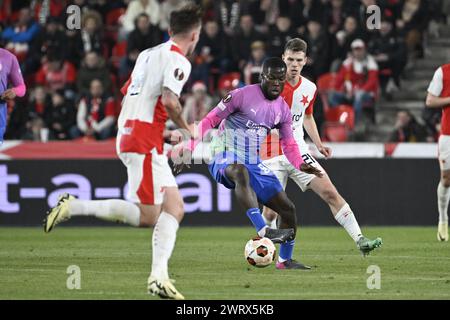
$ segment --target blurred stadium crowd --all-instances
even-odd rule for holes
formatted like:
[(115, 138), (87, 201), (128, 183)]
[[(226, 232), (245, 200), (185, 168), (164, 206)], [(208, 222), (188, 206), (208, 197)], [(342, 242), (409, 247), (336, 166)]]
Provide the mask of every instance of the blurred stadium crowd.
[[(334, 109), (337, 117), (348, 111), (355, 126), (366, 115), (374, 121), (377, 101), (381, 98), (390, 99), (392, 91), (401, 89), (403, 69), (414, 66), (414, 61), (424, 57), (424, 40), (431, 24), (450, 24), (446, 15), (449, 5), (443, 0), (230, 0), (198, 1), (204, 8), (204, 28), (194, 56), (190, 57), (193, 67), (190, 79), (183, 96), (185, 118), (191, 123), (201, 119), (230, 89), (257, 82), (263, 59), (269, 56), (281, 56), (286, 41), (299, 36), (308, 42), (308, 62), (302, 73), (317, 83), (322, 99), (316, 99), (314, 114), (320, 129), (326, 126), (324, 112)], [(26, 97), (9, 104), (9, 122), (6, 138), (31, 140), (104, 139), (113, 138), (121, 99), (120, 88), (128, 79), (139, 52), (168, 39), (167, 29), (170, 12), (184, 1), (177, 0), (119, 0), (115, 1), (99, 0), (0, 0), (0, 44), (18, 57), (28, 90)], [(82, 14), (80, 30), (69, 30), (66, 26), (67, 17), (66, 8), (73, 4), (80, 6)], [(381, 24), (379, 29), (371, 30), (366, 23), (369, 16), (366, 7), (377, 4), (381, 9)], [(404, 113), (399, 116), (398, 122), (405, 122), (405, 131), (410, 130), (409, 115)], [(392, 141), (405, 140), (405, 134), (393, 128)], [(427, 130), (415, 123), (414, 131)]]

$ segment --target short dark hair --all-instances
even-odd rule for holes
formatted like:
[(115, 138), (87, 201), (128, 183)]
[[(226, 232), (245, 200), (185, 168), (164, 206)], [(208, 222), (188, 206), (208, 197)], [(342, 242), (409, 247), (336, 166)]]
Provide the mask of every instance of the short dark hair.
[(277, 57), (271, 57), (266, 59), (265, 59), (262, 66), (262, 72), (265, 74), (267, 74), (269, 68), (274, 68), (287, 69), (287, 67), (285, 63), (281, 58)]
[(178, 9), (171, 12), (170, 17), (170, 29), (173, 35), (175, 35), (191, 31), (192, 29), (201, 25), (202, 18), (203, 14), (201, 7), (196, 4), (192, 2), (188, 2), (188, 3), (184, 5)]
[(284, 51), (285, 52), (288, 50), (290, 50), (294, 52), (304, 52), (306, 55), (307, 51), (307, 43), (303, 40), (299, 38), (293, 38), (287, 42), (285, 46)]

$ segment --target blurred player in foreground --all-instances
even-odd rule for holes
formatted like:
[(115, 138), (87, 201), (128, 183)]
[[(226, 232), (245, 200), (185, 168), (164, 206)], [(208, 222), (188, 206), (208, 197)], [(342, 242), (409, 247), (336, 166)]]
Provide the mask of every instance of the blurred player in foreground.
[(200, 7), (191, 2), (171, 13), (169, 33), (171, 37), (167, 42), (144, 51), (139, 55), (134, 69), (129, 80), (122, 89), (124, 96), (121, 113), (118, 120), (117, 153), (127, 169), (130, 201), (118, 200), (85, 201), (66, 194), (61, 196), (58, 204), (50, 210), (45, 222), (45, 232), (49, 232), (57, 224), (74, 216), (96, 216), (97, 218), (125, 223), (137, 227), (154, 227), (152, 243), (152, 268), (148, 283), (148, 291), (163, 298), (184, 299), (174, 286), (168, 276), (168, 261), (171, 256), (175, 243), (177, 230), (184, 215), (184, 204), (175, 179), (169, 166), (167, 156), (163, 154), (163, 133), (168, 117), (181, 128), (188, 130), (188, 126), (181, 116), (182, 110), (179, 100), (179, 95), (191, 72), (191, 66), (186, 56), (192, 54), (199, 39), (202, 13)]
[(437, 191), (439, 218), (437, 237), (439, 241), (449, 241), (448, 226), (448, 208), (450, 197), (450, 63), (440, 66), (435, 72), (432, 80), (429, 86), (426, 101), (426, 106), (430, 108), (442, 108), (441, 129), (441, 134), (438, 143), (439, 165), (440, 163), (441, 176)]
[[(293, 167), (320, 177), (320, 171), (302, 160), (298, 145), (293, 137), (291, 115), (286, 102), (280, 97), (286, 78), (286, 64), (279, 58), (269, 58), (263, 63), (261, 77), (261, 84), (250, 85), (230, 92), (198, 125), (199, 140), (190, 141), (188, 154), (194, 149), (196, 144), (212, 129), (220, 124), (218, 136), (214, 137), (210, 145), (212, 158), (208, 168), (215, 180), (230, 189), (234, 189), (237, 200), (242, 205), (260, 237), (266, 237), (277, 243), (281, 243), (279, 256), (282, 260), (281, 264), (276, 264), (278, 269), (311, 269), (292, 259), (292, 251), (297, 226), (295, 206), (288, 198), (277, 178), (262, 162), (258, 155), (261, 143), (273, 128), (278, 128), (280, 132), (280, 140), (282, 148), (286, 157)], [(259, 202), (280, 213), (280, 229), (273, 229), (266, 226), (257, 203)], [(180, 163), (176, 169), (182, 169), (184, 163)]]
[[(7, 50), (0, 48), (0, 147), (3, 142), (4, 134), (6, 130), (7, 120), (7, 100), (14, 100), (17, 96), (22, 97), (26, 94), (26, 89), (17, 58)], [(10, 81), (12, 85), (12, 88), (8, 88), (8, 84)]]
[[(301, 75), (301, 71), (307, 61), (307, 45), (305, 41), (296, 38), (287, 42), (283, 55), (283, 59), (287, 66), (287, 79), (281, 95), (289, 106), (293, 124), (293, 135), (300, 149), (304, 162), (314, 166), (324, 174), (323, 178), (318, 179), (315, 175), (300, 171), (293, 167), (279, 148), (271, 148), (270, 143), (271, 136), (268, 137), (268, 150), (275, 151), (276, 156), (263, 162), (276, 175), (285, 189), (289, 177), (304, 191), (311, 189), (323, 199), (329, 206), (337, 222), (345, 229), (355, 242), (364, 256), (382, 244), (382, 240), (378, 238), (371, 240), (363, 236), (357, 221), (349, 205), (338, 192), (323, 168), (309, 153), (309, 148), (304, 139), (303, 126), (321, 154), (327, 158), (331, 157), (331, 149), (323, 145), (313, 116), (313, 107), (317, 92), (316, 85)], [(277, 213), (265, 206), (263, 212), (267, 224), (271, 224), (276, 221)]]

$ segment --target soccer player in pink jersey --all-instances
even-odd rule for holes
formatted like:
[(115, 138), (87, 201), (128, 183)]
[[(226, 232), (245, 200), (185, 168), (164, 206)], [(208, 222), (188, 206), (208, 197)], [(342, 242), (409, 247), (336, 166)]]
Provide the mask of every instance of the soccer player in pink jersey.
[[(338, 192), (323, 168), (309, 153), (309, 148), (304, 139), (303, 127), (319, 151), (328, 159), (331, 155), (331, 149), (323, 145), (313, 116), (313, 107), (317, 91), (316, 85), (301, 75), (302, 69), (306, 62), (307, 43), (299, 38), (294, 38), (286, 43), (283, 59), (287, 66), (287, 79), (281, 95), (289, 106), (293, 124), (292, 128), (294, 137), (299, 147), (304, 161), (324, 173), (324, 177), (319, 179), (314, 175), (303, 172), (292, 166), (281, 150), (275, 148), (276, 156), (263, 162), (264, 164), (274, 172), (285, 189), (288, 178), (292, 179), (303, 191), (312, 190), (317, 194), (328, 204), (335, 219), (347, 232), (352, 238), (361, 252), (365, 255), (381, 245), (383, 241), (379, 238), (371, 240), (363, 236), (358, 223), (349, 205)], [(266, 223), (270, 224), (274, 223), (277, 213), (266, 206), (263, 211)], [(270, 150), (274, 149), (269, 146)]]
[[(6, 130), (7, 120), (7, 101), (15, 99), (17, 96), (22, 97), (26, 94), (26, 89), (17, 58), (13, 54), (6, 50), (0, 48), (0, 146), (2, 143), (4, 134)], [(13, 84), (11, 88), (7, 87), (9, 83)]]
[[(299, 148), (293, 136), (291, 115), (287, 105), (280, 95), (283, 89), (286, 77), (286, 65), (279, 57), (266, 59), (263, 64), (260, 84), (250, 85), (231, 91), (199, 124), (199, 139), (191, 142), (188, 147), (192, 151), (201, 138), (207, 134), (212, 128), (219, 126), (219, 133), (213, 139), (210, 145), (212, 159), (208, 167), (211, 174), (216, 181), (229, 189), (234, 189), (236, 198), (243, 207), (260, 237), (267, 237), (275, 243), (281, 243), (279, 255), (283, 261), (277, 264), (277, 269), (309, 269), (311, 268), (292, 259), (293, 248), (297, 229), (295, 206), (288, 198), (276, 176), (264, 165), (259, 157), (260, 146), (272, 129), (279, 128), (281, 146), (288, 160), (294, 168), (320, 177), (321, 173), (318, 169), (304, 162), (301, 156)], [(280, 229), (268, 228), (263, 219), (257, 203), (262, 203), (280, 214)], [(183, 163), (179, 163), (179, 169), (183, 168)]]

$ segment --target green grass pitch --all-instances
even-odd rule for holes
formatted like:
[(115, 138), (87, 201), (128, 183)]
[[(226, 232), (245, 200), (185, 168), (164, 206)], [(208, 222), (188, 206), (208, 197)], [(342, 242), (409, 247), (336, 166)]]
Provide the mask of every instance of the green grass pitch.
[[(364, 259), (344, 230), (337, 227), (316, 228), (310, 227), (300, 228), (294, 255), (301, 261), (315, 267), (312, 271), (289, 270), (276, 270), (274, 265), (261, 269), (249, 266), (243, 256), (244, 244), (255, 233), (250, 227), (234, 228), (205, 227), (201, 228), (181, 227), (169, 270), (172, 277), (176, 279), (176, 287), (189, 299), (262, 299), (266, 300), (281, 299), (450, 299), (450, 243), (439, 243), (436, 239), (436, 227), (368, 227), (363, 229), (368, 237), (383, 237), (383, 247)], [(122, 227), (84, 228), (58, 227), (48, 235), (38, 228), (11, 228), (1, 227), (0, 232), (0, 299), (158, 299), (146, 294), (146, 283), (150, 268), (151, 256), (151, 230)], [(66, 284), (69, 276), (66, 272), (69, 265), (78, 265), (81, 271), (81, 290), (68, 290)], [(381, 288), (368, 290), (366, 280), (372, 275), (366, 272), (369, 265), (377, 265), (381, 272)]]

